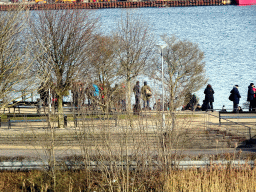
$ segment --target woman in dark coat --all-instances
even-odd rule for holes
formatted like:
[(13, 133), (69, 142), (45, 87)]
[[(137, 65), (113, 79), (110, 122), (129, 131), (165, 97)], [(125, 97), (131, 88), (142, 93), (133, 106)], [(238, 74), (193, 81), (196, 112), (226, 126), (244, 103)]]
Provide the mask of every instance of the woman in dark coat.
[(254, 84), (252, 82), (248, 87), (247, 101), (251, 102), (250, 103), (249, 107), (249, 111), (252, 111), (254, 107), (254, 93), (255, 95), (253, 88), (254, 88)]
[(204, 91), (205, 96), (205, 100), (207, 108), (208, 111), (208, 109), (213, 111), (213, 107), (214, 97), (213, 98), (214, 90), (213, 91), (212, 87), (209, 83)]
[(233, 102), (233, 110), (234, 112), (238, 112), (238, 107), (239, 101), (241, 97), (239, 92), (238, 89), (238, 85), (235, 85), (231, 91), (230, 93), (231, 93), (233, 97), (232, 96)]

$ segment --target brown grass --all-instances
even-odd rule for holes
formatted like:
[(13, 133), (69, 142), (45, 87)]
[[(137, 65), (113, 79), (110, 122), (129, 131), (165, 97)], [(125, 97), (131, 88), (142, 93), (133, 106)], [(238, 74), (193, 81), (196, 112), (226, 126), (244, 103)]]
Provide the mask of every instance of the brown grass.
[[(119, 173), (110, 174), (107, 176), (102, 172), (84, 170), (72, 171), (57, 171), (56, 175), (57, 177), (57, 182), (56, 191), (64, 192), (77, 191), (147, 191), (194, 191), (205, 191), (203, 192), (212, 191), (216, 192), (231, 191), (255, 191), (256, 187), (256, 169), (246, 165), (236, 168), (235, 168), (214, 165), (207, 168), (198, 169), (194, 168), (186, 170), (171, 170), (171, 174), (167, 175), (162, 171), (144, 171), (130, 172), (129, 188), (124, 189), (121, 184), (126, 178), (121, 172)], [(0, 173), (0, 192), (29, 191), (52, 191), (52, 179), (47, 172), (43, 171), (13, 172), (5, 171)]]

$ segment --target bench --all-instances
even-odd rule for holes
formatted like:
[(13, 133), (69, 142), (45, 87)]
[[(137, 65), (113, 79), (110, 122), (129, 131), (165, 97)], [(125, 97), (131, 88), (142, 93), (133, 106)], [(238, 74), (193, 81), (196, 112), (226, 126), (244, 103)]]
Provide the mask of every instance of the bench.
[[(8, 125), (8, 129), (11, 129), (11, 123), (26, 122), (47, 122), (49, 119), (49, 115), (47, 114), (8, 114), (7, 117)], [(26, 120), (28, 119), (15, 120), (11, 120), (11, 118), (15, 118), (16, 117), (25, 117), (23, 118), (32, 117), (47, 117), (47, 119), (32, 119)], [(67, 117), (68, 116), (64, 115), (64, 126), (67, 126)]]
[(242, 112), (236, 113), (238, 112), (221, 112), (220, 110), (219, 115), (219, 124), (221, 127), (221, 119), (256, 119), (256, 112), (247, 112), (249, 111)]
[(14, 99), (13, 104), (20, 105), (37, 105), (38, 102), (37, 101), (33, 102), (35, 101), (15, 101)]
[(26, 109), (33, 109), (38, 107), (36, 106), (25, 106), (19, 105), (15, 105), (13, 106), (14, 110), (14, 114), (15, 113), (15, 109), (18, 109), (18, 113), (20, 113), (20, 110), (21, 108)]
[[(27, 108), (25, 109), (32, 108), (38, 108), (38, 102), (34, 102), (22, 101), (13, 101), (12, 104), (8, 104), (7, 107), (9, 109), (9, 113), (10, 113), (10, 109), (13, 108), (14, 110), (14, 114), (16, 110), (17, 109), (18, 109), (18, 113), (20, 113), (20, 109), (23, 108)], [(5, 112), (5, 109), (4, 110)]]
[[(41, 115), (37, 114), (8, 114), (7, 117), (8, 125), (8, 129), (11, 129), (11, 123), (24, 122), (47, 122), (48, 118), (48, 115), (46, 114), (39, 114)], [(25, 119), (15, 120), (11, 120), (12, 118), (19, 117), (25, 117), (23, 118), (32, 117), (43, 117), (43, 116), (45, 117), (46, 115), (47, 119), (28, 119), (30, 120)]]

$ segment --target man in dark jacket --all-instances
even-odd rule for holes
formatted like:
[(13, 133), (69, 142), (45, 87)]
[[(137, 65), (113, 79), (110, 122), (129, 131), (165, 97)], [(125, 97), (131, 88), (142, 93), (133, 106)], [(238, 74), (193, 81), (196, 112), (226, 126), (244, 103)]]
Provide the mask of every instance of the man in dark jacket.
[(137, 81), (135, 87), (134, 85), (133, 91), (135, 95), (135, 110), (136, 112), (140, 111), (140, 98), (141, 94), (140, 89), (139, 81)]
[(249, 107), (249, 111), (252, 111), (254, 107), (253, 105), (254, 103), (254, 90), (253, 89), (254, 85), (252, 82), (248, 87), (247, 101), (251, 102), (250, 103)]
[(237, 85), (235, 85), (231, 91), (230, 93), (233, 95), (233, 112), (238, 112), (238, 107), (239, 101), (241, 97), (239, 92), (238, 89), (239, 86)]
[(213, 111), (213, 107), (214, 97), (213, 98), (214, 91), (209, 83), (204, 91), (205, 96), (205, 100), (207, 108), (208, 111), (208, 109), (212, 111)]

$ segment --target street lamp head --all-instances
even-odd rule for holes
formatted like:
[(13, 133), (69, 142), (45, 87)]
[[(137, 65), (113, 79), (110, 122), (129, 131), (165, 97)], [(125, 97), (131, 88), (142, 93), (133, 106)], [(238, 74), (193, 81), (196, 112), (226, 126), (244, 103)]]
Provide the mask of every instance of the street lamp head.
[(161, 49), (163, 49), (168, 45), (166, 44), (158, 44), (157, 47)]
[(167, 47), (167, 44), (161, 44), (157, 45), (157, 46), (160, 52), (161, 55), (162, 53), (164, 48)]

